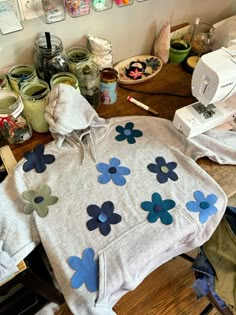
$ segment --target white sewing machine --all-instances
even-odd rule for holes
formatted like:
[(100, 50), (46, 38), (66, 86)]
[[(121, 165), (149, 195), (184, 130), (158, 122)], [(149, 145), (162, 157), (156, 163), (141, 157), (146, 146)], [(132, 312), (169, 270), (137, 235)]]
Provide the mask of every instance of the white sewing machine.
[(202, 56), (195, 68), (192, 77), (192, 95), (197, 98), (199, 102), (194, 103), (180, 109), (175, 112), (173, 123), (176, 128), (187, 137), (192, 137), (219, 126), (236, 120), (236, 44), (226, 48), (223, 47), (219, 49)]

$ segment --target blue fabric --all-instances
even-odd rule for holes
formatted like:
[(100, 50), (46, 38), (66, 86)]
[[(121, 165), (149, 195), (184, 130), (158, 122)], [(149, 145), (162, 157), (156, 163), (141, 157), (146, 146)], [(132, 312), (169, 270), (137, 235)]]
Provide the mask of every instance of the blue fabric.
[(83, 251), (82, 258), (76, 257), (77, 256), (72, 256), (68, 258), (68, 263), (70, 267), (76, 271), (71, 280), (71, 287), (75, 289), (79, 288), (84, 282), (86, 286), (86, 287), (89, 291), (94, 292), (98, 289), (98, 259), (94, 260), (94, 250), (91, 248), (87, 248)]
[(214, 214), (218, 211), (216, 207), (213, 205), (215, 204), (217, 200), (217, 196), (214, 194), (209, 194), (206, 198), (204, 195), (201, 191), (195, 191), (194, 193), (194, 197), (196, 201), (190, 201), (186, 203), (186, 206), (189, 211), (194, 212), (199, 212), (199, 219), (202, 224), (206, 222), (210, 216)]
[(228, 206), (226, 209), (225, 217), (231, 228), (235, 235), (236, 233), (236, 207)]
[(162, 200), (161, 194), (157, 193), (153, 193), (151, 202), (149, 201), (145, 201), (141, 203), (141, 208), (144, 210), (149, 212), (148, 217), (147, 217), (149, 222), (152, 223), (156, 222), (159, 218), (163, 224), (168, 225), (172, 223), (173, 222), (173, 218), (171, 214), (167, 211), (175, 207), (175, 203), (174, 201), (170, 199)]
[(204, 252), (203, 248), (201, 247), (199, 253), (194, 262), (192, 266), (193, 270), (199, 272), (200, 274), (193, 284), (192, 287), (196, 294), (198, 299), (204, 296), (205, 296), (209, 293), (211, 293), (221, 309), (223, 309), (227, 307), (223, 300), (218, 296), (214, 289), (215, 276), (215, 272), (213, 266), (212, 266)]
[(23, 169), (25, 172), (29, 172), (30, 170), (35, 169), (37, 173), (42, 173), (47, 169), (46, 164), (52, 164), (55, 160), (55, 159), (54, 155), (48, 154), (44, 154), (45, 145), (40, 144), (34, 147), (33, 151), (30, 151), (25, 153), (24, 156), (27, 161), (23, 164)]
[(156, 177), (158, 182), (161, 183), (165, 183), (170, 179), (174, 181), (176, 181), (178, 178), (177, 174), (173, 171), (177, 166), (177, 163), (175, 162), (169, 162), (167, 163), (163, 157), (158, 157), (155, 159), (156, 163), (157, 164), (152, 163), (147, 166), (147, 167), (152, 173), (156, 173), (157, 174)]
[(110, 233), (111, 229), (110, 225), (113, 224), (117, 224), (121, 222), (122, 218), (119, 214), (115, 213), (114, 212), (114, 206), (112, 202), (111, 201), (107, 201), (102, 204), (101, 208), (96, 205), (91, 205), (87, 207), (87, 211), (89, 215), (93, 218), (88, 221), (87, 222), (87, 228), (91, 231), (95, 230), (95, 229), (99, 228), (100, 233), (105, 236), (106, 236)]

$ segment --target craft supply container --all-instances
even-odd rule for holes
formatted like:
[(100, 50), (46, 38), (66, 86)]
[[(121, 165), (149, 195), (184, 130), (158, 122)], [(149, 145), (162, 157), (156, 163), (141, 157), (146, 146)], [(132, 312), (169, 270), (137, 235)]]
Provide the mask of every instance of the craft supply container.
[(23, 82), (26, 81), (28, 82), (38, 77), (37, 76), (36, 70), (32, 65), (24, 64), (17, 64), (19, 65), (15, 65), (10, 68), (7, 74), (9, 79), (10, 85), (12, 89), (13, 90), (17, 93), (19, 93), (20, 87)]
[(52, 87), (60, 83), (62, 83), (67, 84), (72, 86), (80, 93), (79, 85), (78, 84), (78, 80), (75, 75), (69, 72), (61, 72), (52, 76), (50, 83), (51, 87)]
[(46, 81), (38, 79), (38, 80), (28, 82), (23, 84), (20, 89), (20, 94), (23, 100), (25, 113), (34, 131), (41, 133), (48, 132), (49, 126), (44, 116), (45, 109), (48, 103), (48, 95), (50, 91), (49, 86)]
[(60, 38), (56, 36), (45, 33), (45, 35), (38, 38), (35, 43), (35, 47), (34, 62), (36, 69), (39, 78), (45, 81), (50, 84), (51, 77), (55, 74), (59, 72), (65, 72), (69, 71), (66, 55), (64, 51), (62, 42)]
[(7, 76), (5, 73), (0, 72), (0, 90), (11, 90), (10, 84), (9, 84)]
[(67, 59), (69, 68), (69, 71), (74, 74), (75, 74), (75, 70), (79, 63), (87, 61), (90, 59), (90, 51), (86, 48), (82, 46), (72, 46), (74, 47), (70, 47), (66, 52)]
[(87, 62), (82, 62), (77, 66), (76, 71), (76, 76), (78, 80), (81, 93), (94, 108), (96, 108), (100, 103), (100, 73), (99, 68), (97, 64), (91, 61), (85, 61)]
[(116, 102), (117, 98), (117, 89), (118, 73), (115, 69), (111, 68), (104, 68), (100, 73), (100, 87), (101, 99), (101, 103), (106, 104), (112, 104)]
[(21, 98), (18, 94), (13, 91), (1, 90), (0, 93), (0, 130), (3, 136), (8, 142), (10, 144), (20, 144), (29, 139), (32, 135), (32, 129), (26, 118), (24, 114), (24, 107)]

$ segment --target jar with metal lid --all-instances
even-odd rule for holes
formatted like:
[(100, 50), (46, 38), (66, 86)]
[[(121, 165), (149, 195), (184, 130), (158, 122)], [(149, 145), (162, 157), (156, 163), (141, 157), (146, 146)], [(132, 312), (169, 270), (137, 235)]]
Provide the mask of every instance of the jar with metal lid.
[(25, 114), (29, 121), (34, 131), (41, 133), (48, 132), (49, 126), (46, 120), (44, 115), (45, 109), (48, 103), (48, 95), (50, 91), (49, 86), (46, 81), (38, 79), (30, 82), (23, 83), (20, 89), (20, 94), (22, 98), (24, 104), (24, 108)]
[(13, 66), (9, 69), (7, 74), (9, 79), (10, 84), (12, 89), (13, 90), (17, 93), (19, 93), (20, 87), (21, 84), (25, 81), (29, 81), (34, 79), (37, 78), (37, 74), (35, 69), (32, 65), (26, 64), (19, 64)]
[(11, 90), (10, 84), (9, 84), (7, 76), (5, 73), (0, 72), (0, 90), (7, 89), (7, 90)]
[(76, 76), (78, 80), (81, 93), (94, 108), (96, 108), (100, 103), (100, 72), (97, 64), (91, 61), (88, 61), (84, 62), (80, 62), (76, 68)]
[(80, 62), (88, 61), (90, 58), (90, 53), (88, 49), (82, 46), (72, 46), (74, 47), (70, 47), (66, 52), (69, 69), (70, 72), (74, 74), (75, 74), (75, 70), (77, 66)]
[(60, 83), (62, 83), (67, 84), (73, 86), (80, 94), (79, 84), (78, 86), (78, 81), (75, 75), (69, 72), (60, 72), (58, 73), (53, 75), (50, 81), (50, 83), (51, 87), (52, 87)]
[(50, 35), (50, 33), (46, 32), (45, 35), (38, 38), (35, 43), (35, 47), (34, 62), (36, 69), (39, 78), (45, 81), (49, 84), (52, 76), (56, 73), (61, 72), (66, 72), (69, 70), (68, 66), (68, 62), (67, 62), (65, 53), (63, 49), (63, 45), (61, 40), (58, 36)]
[(117, 98), (117, 90), (118, 72), (113, 68), (104, 68), (100, 73), (101, 82), (100, 83), (101, 103), (106, 104), (112, 104), (116, 102)]
[(32, 136), (32, 129), (25, 116), (23, 111), (24, 109), (23, 103), (19, 95), (13, 91), (2, 90), (0, 93), (0, 130), (5, 139), (11, 144), (18, 144), (22, 143), (27, 140)]

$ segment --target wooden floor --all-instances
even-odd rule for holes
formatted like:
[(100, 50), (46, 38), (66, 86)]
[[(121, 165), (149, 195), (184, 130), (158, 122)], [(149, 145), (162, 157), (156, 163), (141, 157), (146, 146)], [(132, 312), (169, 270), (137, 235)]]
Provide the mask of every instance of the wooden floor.
[[(191, 269), (191, 263), (181, 257), (177, 257), (158, 268), (151, 274), (133, 291), (128, 293), (115, 305), (114, 310), (118, 315), (200, 315), (201, 311), (207, 306), (208, 302), (207, 298), (196, 299), (196, 295), (191, 287), (194, 281), (194, 275)], [(55, 314), (60, 315), (72, 315), (65, 305)], [(191, 256), (195, 258), (197, 254), (197, 251), (191, 251)], [(215, 315), (219, 313), (214, 309), (208, 315)]]

